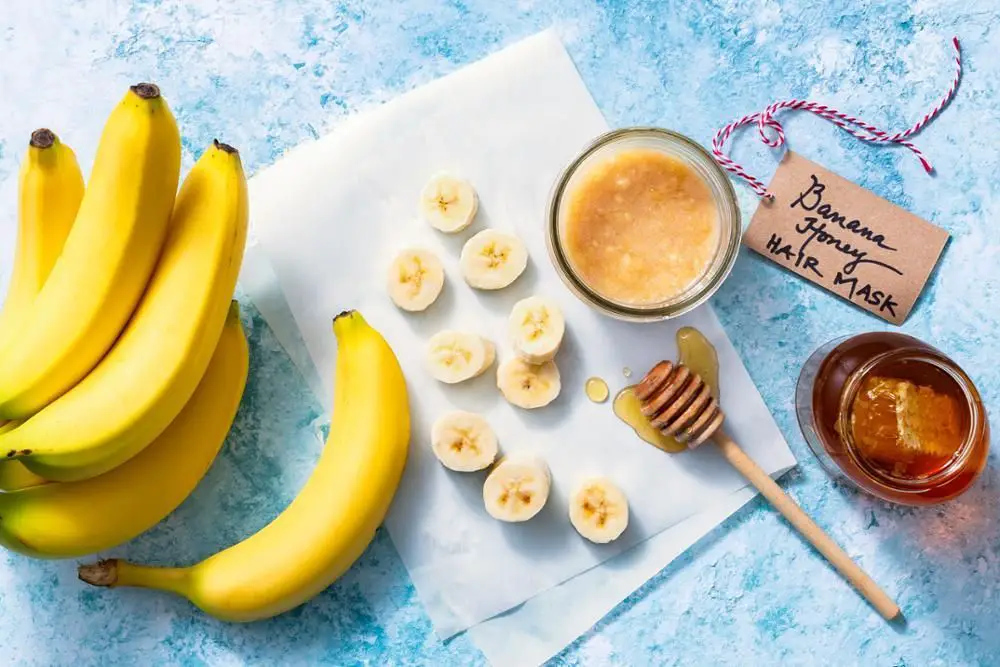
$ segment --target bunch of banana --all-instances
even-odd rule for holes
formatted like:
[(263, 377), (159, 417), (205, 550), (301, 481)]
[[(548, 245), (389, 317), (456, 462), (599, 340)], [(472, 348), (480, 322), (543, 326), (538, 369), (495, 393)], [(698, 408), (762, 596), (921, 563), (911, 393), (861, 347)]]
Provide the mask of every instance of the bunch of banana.
[(349, 311), (334, 319), (337, 349), (333, 419), (327, 444), (310, 479), (290, 506), (264, 529), (240, 543), (192, 566), (180, 568), (151, 567), (118, 560), (106, 560), (79, 568), (80, 579), (97, 586), (136, 586), (172, 592), (188, 598), (205, 612), (224, 620), (244, 622), (270, 617), (300, 605), (330, 585), (362, 554), (385, 516), (402, 475), (407, 456), (410, 424), (406, 388), (401, 368), (388, 344), (357, 312)]
[[(199, 159), (177, 192), (180, 146), (176, 124), (156, 85), (140, 84), (131, 88), (107, 122), (87, 188), (71, 151), (46, 129), (35, 133), (21, 177), (21, 221), (14, 279), (0, 317), (0, 421), (0, 463), (0, 546), (37, 558), (69, 558), (113, 548), (152, 527), (185, 500), (211, 465), (235, 417), (248, 375), (248, 351), (233, 293), (242, 260), (248, 225), (247, 185), (237, 150), (216, 141)], [(409, 415), (405, 382), (399, 364), (385, 340), (353, 310), (334, 319), (338, 350), (334, 422), (326, 448), (310, 481), (287, 510), (258, 534), (188, 569), (149, 568), (111, 560), (81, 568), (81, 579), (102, 585), (140, 585), (179, 592), (215, 616), (239, 622), (269, 617), (299, 605), (327, 587), (361, 555), (384, 517), (401, 478), (409, 444)], [(426, 269), (414, 258), (415, 272)]]
[(146, 531), (173, 511), (192, 491), (210, 467), (223, 443), (239, 407), (248, 371), (248, 346), (240, 324), (238, 305), (234, 300), (221, 336), (205, 374), (187, 405), (159, 437), (135, 457), (107, 473), (82, 481), (44, 484), (0, 495), (0, 544), (14, 551), (40, 558), (69, 558), (95, 553), (118, 545)]
[(176, 124), (156, 85), (141, 84), (132, 87), (111, 115), (102, 134), (91, 176), (73, 223), (60, 254), (40, 291), (16, 323), (9, 322), (0, 336), (0, 419), (19, 419), (29, 417), (79, 382), (106, 354), (132, 314), (148, 282), (161, 251), (177, 188), (180, 158), (180, 140)]
[(243, 254), (248, 222), (247, 186), (237, 151), (216, 141), (195, 164), (179, 191), (180, 139), (175, 120), (155, 84), (133, 85), (106, 122), (87, 187), (72, 151), (47, 129), (34, 132), (20, 176), (18, 243), (12, 281), (0, 315), (0, 420), (0, 457), (0, 544), (28, 555), (53, 558), (79, 556), (115, 546), (150, 528), (184, 500), (207, 470), (226, 437), (242, 396), (248, 365), (247, 346), (232, 297)]
[(152, 442), (178, 414), (202, 377), (220, 335), (237, 278), (244, 246), (248, 219), (246, 184), (237, 152), (218, 141), (197, 162), (181, 188), (158, 265), (133, 316), (107, 355), (81, 382), (8, 433), (0, 435), (0, 452), (11, 453), (35, 473), (49, 480), (70, 481), (96, 476), (122, 464)]

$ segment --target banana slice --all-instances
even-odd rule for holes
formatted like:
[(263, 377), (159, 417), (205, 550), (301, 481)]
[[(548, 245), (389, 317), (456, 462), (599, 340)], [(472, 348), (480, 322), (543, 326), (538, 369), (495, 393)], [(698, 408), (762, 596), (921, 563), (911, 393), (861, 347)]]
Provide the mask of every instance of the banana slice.
[(429, 341), (427, 346), (426, 361), (431, 375), (439, 381), (450, 384), (458, 383), (480, 375), (494, 363), (496, 354), (493, 343), (477, 334), (450, 330), (444, 330), (434, 335)]
[(423, 311), (435, 301), (441, 292), (444, 284), (445, 274), (440, 260), (430, 251), (418, 248), (409, 248), (398, 254), (390, 266), (387, 287), (390, 298), (401, 309), (412, 312)]
[(523, 409), (534, 409), (548, 405), (558, 396), (561, 390), (560, 373), (554, 361), (548, 361), (539, 365), (530, 364), (519, 357), (512, 357), (499, 365), (497, 372), (497, 386), (508, 402)]
[(431, 178), (422, 191), (420, 201), (420, 214), (433, 228), (446, 233), (456, 233), (468, 227), (474, 219), (478, 209), (478, 197), (476, 191), (469, 182), (445, 173), (440, 173)]
[(483, 486), (483, 497), (486, 510), (495, 519), (507, 522), (522, 522), (531, 519), (542, 509), (548, 499), (551, 483), (549, 468), (544, 461), (534, 456), (521, 454), (503, 458), (491, 471)]
[(460, 267), (466, 282), (473, 288), (485, 290), (496, 290), (506, 287), (516, 280), (526, 268), (528, 254), (525, 245), (518, 237), (491, 229), (487, 229), (476, 234), (466, 242), (461, 252)]
[(441, 463), (448, 469), (460, 472), (471, 472), (485, 469), (493, 463), (498, 453), (498, 442), (495, 433), (483, 417), (477, 414), (463, 411), (455, 411), (442, 416), (432, 425), (431, 442), (432, 450)]
[(559, 307), (549, 298), (538, 296), (532, 296), (516, 303), (512, 310), (509, 322), (509, 332), (515, 353), (530, 364), (541, 364), (554, 358), (561, 344), (565, 331), (565, 320)]
[(618, 538), (628, 526), (629, 512), (627, 498), (619, 488), (606, 478), (592, 478), (584, 481), (571, 496), (569, 507), (569, 517), (572, 524), (581, 536), (595, 543), (608, 543)]

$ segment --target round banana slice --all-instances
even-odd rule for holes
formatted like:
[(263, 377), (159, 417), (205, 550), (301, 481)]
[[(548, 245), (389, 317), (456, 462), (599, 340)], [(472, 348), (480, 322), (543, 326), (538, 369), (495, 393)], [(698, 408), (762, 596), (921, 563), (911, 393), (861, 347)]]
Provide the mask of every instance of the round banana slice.
[(606, 478), (592, 478), (584, 481), (572, 495), (569, 505), (569, 517), (572, 524), (581, 536), (595, 543), (608, 543), (618, 538), (628, 526), (629, 514), (627, 498), (619, 488)]
[(387, 288), (389, 296), (398, 307), (406, 311), (417, 312), (425, 310), (436, 300), (443, 288), (445, 277), (443, 267), (439, 259), (430, 251), (418, 248), (409, 248), (399, 253), (391, 264), (388, 274)]
[(432, 336), (427, 345), (426, 360), (429, 371), (434, 378), (444, 383), (453, 384), (478, 376), (491, 366), (495, 358), (495, 347), (493, 343), (474, 333), (449, 330), (444, 330)]
[(445, 233), (456, 233), (465, 229), (473, 222), (478, 209), (478, 197), (476, 191), (469, 182), (446, 173), (434, 175), (425, 186), (421, 194), (419, 207), (421, 216), (434, 228)]
[(518, 237), (491, 229), (487, 229), (476, 234), (465, 243), (460, 256), (460, 268), (467, 283), (473, 288), (485, 290), (496, 290), (506, 287), (516, 280), (526, 268), (528, 255), (525, 245)]
[(517, 302), (513, 307), (509, 321), (509, 332), (515, 353), (530, 364), (541, 364), (554, 358), (561, 344), (565, 331), (565, 320), (559, 307), (548, 297), (532, 296)]
[(549, 469), (545, 462), (538, 457), (521, 454), (503, 458), (491, 471), (483, 486), (483, 497), (486, 510), (495, 519), (507, 522), (522, 522), (531, 519), (544, 507), (549, 495), (551, 480)]
[(548, 405), (558, 396), (561, 390), (560, 373), (554, 361), (548, 361), (539, 365), (530, 364), (519, 357), (512, 357), (499, 365), (497, 372), (497, 386), (508, 402), (523, 409), (534, 409)]
[(485, 469), (493, 463), (498, 453), (498, 442), (495, 433), (483, 417), (477, 414), (463, 411), (455, 411), (442, 416), (432, 425), (431, 444), (433, 453), (446, 468), (460, 472), (471, 472)]

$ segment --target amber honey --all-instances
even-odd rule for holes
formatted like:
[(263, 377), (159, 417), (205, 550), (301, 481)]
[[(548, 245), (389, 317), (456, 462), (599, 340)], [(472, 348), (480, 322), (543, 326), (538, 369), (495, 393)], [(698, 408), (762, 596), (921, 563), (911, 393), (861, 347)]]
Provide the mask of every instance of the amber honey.
[(972, 381), (952, 360), (920, 340), (899, 333), (877, 332), (832, 341), (815, 352), (803, 368), (795, 400), (801, 428), (814, 452), (831, 473), (845, 476), (861, 488), (887, 500), (908, 504), (932, 504), (953, 498), (967, 489), (985, 466), (989, 441), (989, 431), (984, 406)]
[(590, 400), (595, 403), (603, 403), (608, 399), (610, 390), (605, 380), (599, 377), (590, 377), (585, 384), (585, 393)]

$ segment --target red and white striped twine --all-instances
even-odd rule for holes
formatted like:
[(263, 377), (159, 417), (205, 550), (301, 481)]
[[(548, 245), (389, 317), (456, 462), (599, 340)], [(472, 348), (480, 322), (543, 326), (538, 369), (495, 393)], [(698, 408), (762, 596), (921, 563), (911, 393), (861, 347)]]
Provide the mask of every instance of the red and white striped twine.
[[(870, 143), (887, 144), (892, 143), (904, 146), (915, 154), (928, 174), (934, 171), (928, 159), (908, 138), (920, 131), (947, 106), (955, 94), (961, 78), (962, 67), (961, 52), (958, 37), (952, 39), (955, 53), (955, 75), (948, 90), (935, 107), (909, 129), (890, 135), (867, 122), (826, 105), (806, 100), (794, 99), (775, 102), (762, 111), (753, 113), (731, 123), (719, 130), (712, 142), (712, 152), (717, 162), (725, 169), (746, 181), (758, 196), (773, 199), (773, 194), (767, 191), (766, 186), (723, 152), (723, 146), (737, 128), (753, 123), (757, 124), (759, 137), (765, 145), (775, 148), (785, 144), (785, 134), (781, 123), (774, 118), (775, 113), (784, 109), (806, 110), (824, 118), (859, 139)], [(773, 130), (773, 136), (769, 136), (765, 128)]]

